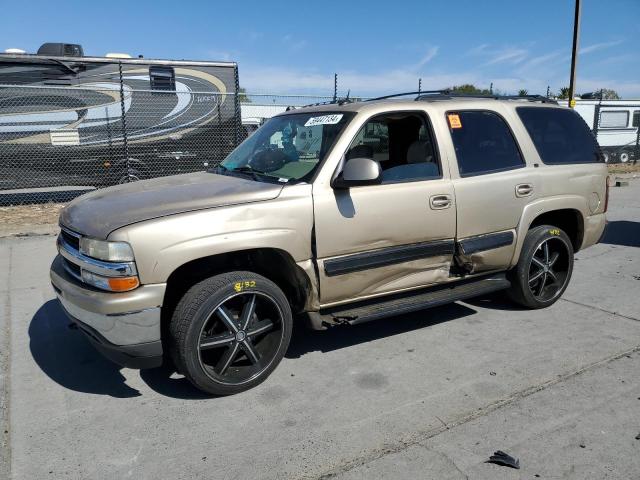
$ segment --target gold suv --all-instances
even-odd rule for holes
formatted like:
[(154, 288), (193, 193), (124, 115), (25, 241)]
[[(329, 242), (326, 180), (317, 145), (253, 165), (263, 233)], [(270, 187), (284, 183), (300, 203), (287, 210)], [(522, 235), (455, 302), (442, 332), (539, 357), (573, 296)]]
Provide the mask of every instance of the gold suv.
[(474, 98), (435, 93), (419, 95), (415, 100), (385, 99), (360, 102), (343, 101), (291, 110), (268, 121), (211, 171), (153, 179), (99, 190), (74, 200), (60, 213), (59, 254), (51, 266), (51, 280), (63, 308), (104, 354), (123, 366), (149, 368), (168, 360), (198, 388), (216, 395), (234, 394), (259, 384), (275, 369), (287, 350), (295, 317), (303, 319), (316, 330), (339, 324), (356, 324), (502, 290), (519, 304), (532, 309), (551, 305), (564, 293), (572, 273), (574, 252), (595, 244), (604, 232), (608, 193), (605, 166), (595, 139), (579, 115), (544, 98)]

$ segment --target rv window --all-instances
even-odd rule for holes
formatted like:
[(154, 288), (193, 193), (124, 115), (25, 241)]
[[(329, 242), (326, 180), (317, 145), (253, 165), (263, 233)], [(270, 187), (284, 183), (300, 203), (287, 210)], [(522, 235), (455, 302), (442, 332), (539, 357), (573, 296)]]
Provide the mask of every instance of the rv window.
[(625, 110), (626, 111), (601, 111), (600, 116), (599, 128), (626, 128), (628, 125), (629, 116), (629, 112)]
[(634, 127), (639, 127), (640, 125), (640, 110), (637, 110), (633, 112), (633, 116), (632, 125)]
[(161, 66), (156, 66), (158, 65), (149, 67), (150, 86), (152, 90), (166, 90), (175, 91), (175, 73), (173, 67)]
[(83, 52), (81, 47), (79, 46), (81, 45), (71, 44), (65, 44), (63, 48), (63, 52), (64, 56), (70, 56), (79, 57), (83, 56)]

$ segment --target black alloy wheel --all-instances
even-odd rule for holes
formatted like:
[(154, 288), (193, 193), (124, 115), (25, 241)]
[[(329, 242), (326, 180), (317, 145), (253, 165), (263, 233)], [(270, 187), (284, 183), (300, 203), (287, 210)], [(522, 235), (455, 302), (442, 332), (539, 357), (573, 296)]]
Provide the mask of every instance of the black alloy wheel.
[(275, 300), (265, 293), (248, 291), (231, 295), (214, 308), (209, 317), (204, 323), (199, 337), (199, 358), (202, 368), (214, 381), (230, 385), (238, 385), (249, 381), (258, 376), (273, 360), (282, 340), (283, 329), (282, 324), (282, 313)]
[(509, 279), (512, 285), (508, 291), (510, 298), (519, 304), (528, 308), (543, 308), (551, 305), (559, 299), (569, 284), (573, 269), (574, 255), (573, 245), (567, 234), (560, 228), (549, 225), (540, 225), (530, 229), (526, 234), (517, 265), (509, 273)]
[(216, 275), (193, 285), (180, 300), (173, 313), (169, 329), (169, 344), (171, 356), (178, 371), (182, 373), (199, 389), (217, 395), (235, 394), (256, 386), (267, 378), (283, 358), (290, 341), (293, 324), (291, 309), (285, 295), (276, 284), (264, 277), (252, 272), (237, 271)]
[(548, 302), (553, 300), (563, 291), (568, 279), (569, 256), (569, 248), (564, 239), (557, 237), (552, 237), (542, 241), (535, 250), (531, 259), (529, 270), (528, 286), (533, 296), (538, 300), (542, 302)]

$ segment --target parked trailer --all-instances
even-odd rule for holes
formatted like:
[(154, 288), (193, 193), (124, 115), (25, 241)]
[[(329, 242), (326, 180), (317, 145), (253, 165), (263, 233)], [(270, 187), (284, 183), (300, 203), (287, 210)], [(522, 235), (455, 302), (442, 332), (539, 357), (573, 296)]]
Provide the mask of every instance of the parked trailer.
[[(638, 129), (640, 125), (640, 101), (620, 100), (577, 99), (574, 108), (582, 117), (596, 135), (606, 162), (611, 163), (626, 163), (636, 159), (636, 144), (638, 140)], [(558, 100), (559, 104), (567, 106), (567, 100)]]
[(97, 187), (139, 179), (205, 169), (223, 159), (246, 135), (241, 125), (238, 97), (238, 72), (236, 63), (120, 58), (121, 54), (102, 57), (85, 57), (79, 45), (44, 44), (38, 54), (0, 53), (0, 190), (22, 189), (79, 185)]

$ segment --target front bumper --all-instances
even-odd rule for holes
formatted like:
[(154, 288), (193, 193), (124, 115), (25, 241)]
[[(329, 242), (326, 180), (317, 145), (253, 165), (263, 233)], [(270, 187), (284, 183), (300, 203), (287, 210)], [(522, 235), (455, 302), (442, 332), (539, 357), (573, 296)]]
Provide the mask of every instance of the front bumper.
[(50, 272), (51, 282), (65, 313), (88, 337), (97, 349), (109, 359), (122, 366), (133, 368), (151, 368), (161, 365), (163, 352), (161, 338), (161, 310), (166, 284), (145, 285), (129, 292), (115, 293), (99, 291), (82, 284), (68, 273), (64, 267), (62, 258), (59, 254), (53, 261)]

